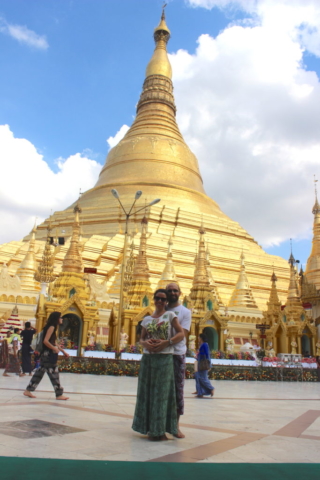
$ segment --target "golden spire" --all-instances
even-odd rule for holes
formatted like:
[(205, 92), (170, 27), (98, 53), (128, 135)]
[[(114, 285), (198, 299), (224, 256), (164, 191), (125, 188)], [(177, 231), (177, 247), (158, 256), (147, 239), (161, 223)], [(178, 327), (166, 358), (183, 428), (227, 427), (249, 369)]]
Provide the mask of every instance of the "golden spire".
[(171, 253), (171, 248), (173, 244), (172, 237), (171, 235), (168, 242), (168, 250), (166, 263), (159, 282), (158, 283), (158, 288), (166, 288), (166, 286), (170, 283), (177, 283), (177, 279), (174, 268), (172, 252)]
[(82, 211), (78, 204), (74, 208), (74, 212), (75, 216), (73, 225), (72, 230), (72, 235), (70, 245), (62, 264), (62, 271), (65, 272), (82, 273), (83, 268), (81, 255), (79, 249), (79, 244), (80, 226), (79, 215)]
[(223, 306), (223, 303), (220, 297), (212, 272), (210, 261), (210, 255), (209, 244), (207, 244), (206, 255), (206, 265), (210, 284), (212, 291), (213, 294), (219, 306)]
[(299, 289), (297, 279), (297, 273), (295, 267), (296, 260), (295, 259), (293, 255), (292, 250), (290, 255), (288, 263), (290, 264), (290, 278), (288, 291), (287, 298), (286, 306), (301, 306), (301, 303)]
[(206, 302), (211, 293), (212, 289), (210, 285), (209, 275), (207, 268), (207, 262), (205, 242), (204, 240), (205, 230), (202, 222), (199, 231), (200, 237), (198, 251), (195, 262), (195, 270), (193, 280), (193, 284), (190, 293), (190, 297), (192, 302), (192, 306), (198, 311), (206, 311), (207, 309)]
[(125, 263), (124, 286), (124, 292), (127, 292), (131, 283), (135, 263), (134, 246), (134, 241), (132, 238), (132, 242), (130, 246), (130, 249), (127, 249), (127, 259)]
[(149, 278), (150, 278), (149, 268), (148, 266), (146, 254), (147, 248), (147, 226), (148, 222), (146, 217), (143, 217), (142, 222), (141, 220), (142, 230), (140, 240), (139, 252), (134, 265), (132, 276), (132, 280), (128, 290), (128, 305), (135, 307), (142, 307), (144, 296), (150, 297), (152, 293), (150, 282)]
[(312, 212), (314, 215), (313, 233), (312, 250), (307, 262), (305, 275), (309, 283), (315, 285), (316, 289), (320, 291), (320, 207), (317, 196), (317, 189), (316, 184), (317, 180), (315, 178), (315, 203), (313, 207)]
[(41, 287), (40, 287), (39, 283), (35, 280), (35, 273), (37, 269), (35, 254), (35, 240), (36, 226), (35, 224), (31, 232), (31, 237), (28, 250), (25, 256), (18, 269), (17, 274), (20, 279), (21, 287), (24, 290), (32, 290), (39, 291)]
[(41, 283), (51, 283), (56, 278), (53, 274), (53, 270), (54, 258), (52, 254), (50, 242), (51, 222), (49, 222), (47, 230), (47, 237), (42, 259), (39, 264), (36, 272), (34, 276), (35, 280)]
[(207, 263), (206, 250), (204, 238), (205, 231), (202, 223), (199, 230), (200, 238), (195, 271), (193, 281), (193, 286), (201, 286), (208, 287), (210, 286), (210, 282), (207, 267)]
[(146, 77), (154, 75), (161, 75), (172, 79), (172, 69), (168, 57), (166, 47), (167, 43), (170, 38), (170, 33), (171, 33), (166, 24), (164, 8), (163, 9), (161, 19), (159, 24), (154, 30), (154, 38), (156, 45), (154, 53), (147, 67), (146, 72)]
[[(166, 49), (166, 44), (170, 35), (163, 13), (160, 22), (154, 33), (156, 47), (148, 66), (142, 92), (137, 107), (137, 115), (132, 125), (122, 140), (110, 151), (95, 187), (82, 195), (81, 204), (90, 206), (102, 202), (100, 197), (110, 195), (110, 188), (117, 188), (121, 189), (122, 204), (127, 205), (131, 202), (133, 187), (140, 185), (146, 197), (153, 197), (155, 188), (164, 204), (176, 208), (181, 206), (181, 195), (183, 195), (184, 206), (194, 212), (214, 213), (225, 218), (217, 204), (205, 194), (197, 160), (186, 144), (180, 132), (175, 118), (176, 110), (173, 94), (173, 86), (171, 78), (171, 68)], [(159, 175), (159, 170), (166, 171), (165, 175)]]
[(79, 215), (82, 211), (77, 202), (74, 208), (74, 221), (72, 227), (72, 234), (69, 248), (63, 261), (62, 270), (54, 284), (52, 290), (52, 294), (59, 302), (67, 299), (76, 294), (84, 303), (90, 298), (90, 287), (87, 285), (83, 271), (83, 267), (81, 255), (79, 249), (79, 244), (80, 224)]
[(240, 257), (241, 264), (239, 276), (234, 290), (229, 303), (229, 307), (238, 308), (236, 307), (245, 308), (256, 309), (258, 308), (253, 296), (249, 282), (247, 278), (245, 267), (245, 258), (243, 250)]
[(269, 300), (267, 303), (267, 312), (271, 314), (272, 313), (280, 312), (281, 304), (281, 303), (278, 296), (277, 285), (276, 287), (277, 278), (274, 271), (271, 277), (271, 280), (272, 284), (270, 293)]

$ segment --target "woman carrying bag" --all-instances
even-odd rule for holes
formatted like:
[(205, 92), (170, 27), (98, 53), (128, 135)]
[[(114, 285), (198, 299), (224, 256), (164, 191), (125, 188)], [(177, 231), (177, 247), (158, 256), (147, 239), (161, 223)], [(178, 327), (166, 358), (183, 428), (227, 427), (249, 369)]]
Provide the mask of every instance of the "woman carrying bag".
[(203, 333), (199, 335), (199, 350), (197, 358), (198, 363), (197, 368), (198, 372), (195, 372), (196, 390), (197, 398), (203, 398), (203, 396), (207, 395), (214, 396), (214, 388), (211, 383), (208, 377), (208, 371), (211, 367), (211, 363), (209, 347), (208, 345), (206, 336)]

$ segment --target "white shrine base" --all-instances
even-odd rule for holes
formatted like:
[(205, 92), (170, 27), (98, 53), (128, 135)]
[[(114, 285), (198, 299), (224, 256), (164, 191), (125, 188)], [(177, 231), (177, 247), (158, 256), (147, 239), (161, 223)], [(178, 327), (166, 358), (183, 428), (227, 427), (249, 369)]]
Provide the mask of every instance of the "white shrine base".
[[(65, 352), (69, 354), (69, 356), (73, 357), (77, 357), (78, 355), (78, 350), (64, 349)], [(62, 356), (64, 354), (61, 352), (60, 351), (58, 355)]]
[(140, 361), (142, 357), (142, 354), (125, 353), (121, 353), (121, 357), (120, 355), (121, 360), (131, 360)]
[(115, 359), (115, 352), (96, 351), (85, 351), (83, 356), (87, 358), (100, 358)]

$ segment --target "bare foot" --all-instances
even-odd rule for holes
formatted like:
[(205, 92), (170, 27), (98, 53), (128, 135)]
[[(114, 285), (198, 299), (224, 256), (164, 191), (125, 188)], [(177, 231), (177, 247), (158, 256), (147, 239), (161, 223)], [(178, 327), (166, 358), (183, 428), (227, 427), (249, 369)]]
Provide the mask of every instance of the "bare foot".
[(174, 435), (176, 438), (185, 438), (185, 435), (180, 431), (182, 430), (178, 429), (178, 433)]
[(3, 373), (3, 376), (8, 377), (9, 377), (11, 376), (6, 373)]
[(26, 376), (25, 375), (24, 373), (20, 373), (19, 376), (20, 377)]
[(210, 396), (211, 395), (212, 398), (214, 395), (214, 388), (211, 392)]
[(148, 434), (148, 440), (151, 441), (158, 441), (160, 437), (158, 436), (152, 436)]
[(29, 376), (32, 376), (32, 373), (29, 373)]
[(167, 437), (165, 433), (164, 435), (160, 436), (159, 439), (161, 441), (165, 441), (169, 439)]
[(28, 397), (31, 398), (35, 398), (37, 397), (30, 392), (26, 390), (27, 391), (24, 391), (23, 395)]
[(63, 395), (60, 396), (56, 397), (56, 400), (67, 400), (70, 398)]
[(197, 391), (196, 391), (191, 394), (196, 395), (197, 395)]
[(197, 395), (197, 398), (203, 398), (203, 395)]

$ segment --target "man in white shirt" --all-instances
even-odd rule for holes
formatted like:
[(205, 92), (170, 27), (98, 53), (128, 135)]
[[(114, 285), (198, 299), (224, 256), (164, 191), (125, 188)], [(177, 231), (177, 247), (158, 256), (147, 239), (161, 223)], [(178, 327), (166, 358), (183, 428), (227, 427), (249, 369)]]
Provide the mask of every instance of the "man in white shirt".
[(184, 438), (185, 436), (181, 431), (179, 427), (179, 421), (180, 417), (184, 412), (184, 387), (185, 373), (186, 343), (186, 337), (187, 337), (191, 327), (191, 311), (179, 303), (179, 299), (181, 292), (177, 283), (171, 283), (166, 286), (168, 300), (167, 311), (173, 311), (177, 317), (180, 324), (183, 328), (185, 336), (181, 342), (175, 344), (173, 356), (174, 362), (174, 371), (176, 391), (176, 397), (178, 421), (178, 431), (177, 438)]

